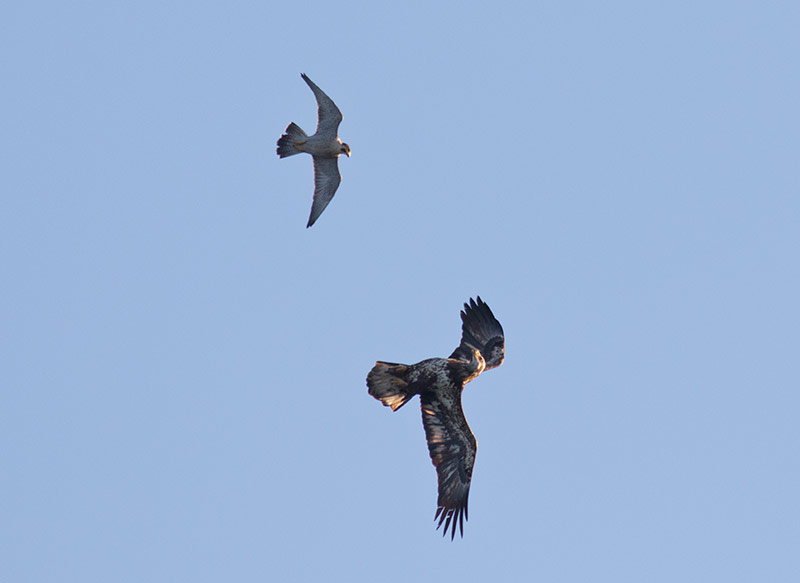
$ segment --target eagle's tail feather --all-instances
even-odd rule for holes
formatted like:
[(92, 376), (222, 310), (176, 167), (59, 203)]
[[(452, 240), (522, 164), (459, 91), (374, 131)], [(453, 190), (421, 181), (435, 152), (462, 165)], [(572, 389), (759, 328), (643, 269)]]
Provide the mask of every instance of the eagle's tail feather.
[(282, 158), (301, 153), (302, 151), (296, 148), (295, 141), (303, 143), (308, 136), (299, 126), (292, 122), (287, 127), (284, 134), (279, 139), (277, 143), (277, 153), (281, 159)]
[(406, 365), (378, 361), (368, 375), (367, 380), (368, 391), (370, 395), (379, 400), (394, 411), (400, 408), (413, 397), (415, 393), (409, 390), (408, 383), (405, 378), (410, 367)]

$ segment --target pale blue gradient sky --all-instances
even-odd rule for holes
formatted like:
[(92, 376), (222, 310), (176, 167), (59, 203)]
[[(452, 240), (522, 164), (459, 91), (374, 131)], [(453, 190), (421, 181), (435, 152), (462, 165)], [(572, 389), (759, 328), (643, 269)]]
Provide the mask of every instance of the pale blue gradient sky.
[[(796, 2), (543, 3), (361, 3), (29, 2), (0, 7), (0, 258), (2, 262), (0, 456), (0, 578), (8, 582), (401, 581), (789, 581), (800, 572), (800, 363), (800, 74), (800, 10)], [(434, 531), (436, 486), (416, 403), (394, 414), (366, 395), (365, 376), (376, 359), (408, 362), (449, 354), (459, 341), (461, 303), (478, 293), (490, 304), (507, 333), (507, 362), (467, 386), (463, 405), (479, 444), (465, 538), (451, 543)], [(314, 227), (306, 229), (313, 182), (308, 156), (278, 160), (274, 142), (290, 120), (312, 131), (317, 108), (299, 73), (307, 72), (345, 113), (339, 135), (352, 146), (338, 194)]]

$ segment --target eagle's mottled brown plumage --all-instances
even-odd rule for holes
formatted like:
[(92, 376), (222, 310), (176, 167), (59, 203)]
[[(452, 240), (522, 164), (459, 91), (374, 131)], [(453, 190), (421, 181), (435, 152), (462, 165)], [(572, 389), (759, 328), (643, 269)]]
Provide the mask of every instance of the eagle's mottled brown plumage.
[(466, 384), (486, 369), (500, 366), (504, 357), (504, 336), (502, 327), (486, 304), (478, 296), (477, 301), (471, 299), (462, 312), (462, 337), (460, 345), (449, 358), (431, 358), (412, 365), (407, 365), (377, 361), (367, 378), (368, 393), (395, 411), (416, 395), (420, 395), (423, 422), (430, 455), (438, 476), (438, 505), (435, 517), (438, 529), (444, 523), (444, 535), (449, 531), (454, 539), (457, 524), (463, 537), (463, 521), (468, 518), (468, 495), (477, 447), (477, 442), (468, 425), (461, 406), (461, 394)]

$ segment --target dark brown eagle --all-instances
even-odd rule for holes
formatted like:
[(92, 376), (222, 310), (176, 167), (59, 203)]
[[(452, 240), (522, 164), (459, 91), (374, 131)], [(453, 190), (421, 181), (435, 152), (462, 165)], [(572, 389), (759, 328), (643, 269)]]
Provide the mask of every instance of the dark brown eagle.
[(471, 299), (461, 312), (462, 326), (461, 343), (448, 358), (431, 358), (412, 365), (407, 365), (378, 361), (367, 377), (368, 393), (396, 411), (415, 395), (420, 395), (423, 422), (430, 455), (438, 476), (438, 506), (434, 520), (438, 519), (437, 529), (444, 524), (444, 535), (451, 529), (451, 541), (455, 535), (457, 522), (463, 538), (463, 521), (468, 518), (468, 495), (477, 447), (477, 442), (468, 425), (461, 406), (461, 394), (466, 384), (485, 370), (499, 366), (504, 360), (504, 335), (502, 327), (488, 306), (478, 296), (477, 301)]

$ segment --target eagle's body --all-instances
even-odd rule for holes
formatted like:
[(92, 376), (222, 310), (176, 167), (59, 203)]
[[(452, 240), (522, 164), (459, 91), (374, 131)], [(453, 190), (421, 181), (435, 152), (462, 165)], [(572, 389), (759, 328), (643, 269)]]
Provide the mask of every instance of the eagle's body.
[(282, 158), (301, 153), (308, 153), (312, 155), (314, 164), (315, 188), (311, 212), (307, 226), (312, 226), (334, 196), (341, 181), (341, 176), (338, 169), (338, 158), (341, 154), (350, 155), (350, 147), (338, 138), (338, 128), (343, 118), (341, 112), (332, 100), (314, 83), (304, 73), (301, 76), (311, 89), (318, 103), (318, 122), (316, 134), (309, 136), (296, 123), (290, 123), (277, 143), (277, 154)]
[(457, 522), (463, 537), (463, 522), (467, 515), (468, 494), (477, 447), (477, 442), (468, 425), (461, 406), (461, 394), (466, 384), (488, 368), (499, 366), (504, 359), (504, 337), (502, 328), (487, 306), (479, 297), (477, 303), (472, 299), (462, 312), (462, 342), (449, 358), (431, 358), (412, 365), (407, 365), (378, 361), (367, 377), (368, 393), (395, 411), (416, 395), (420, 395), (423, 424), (432, 461), (437, 470), (439, 487), (437, 515), (439, 528), (444, 522), (446, 534), (452, 522), (451, 538), (454, 538)]

